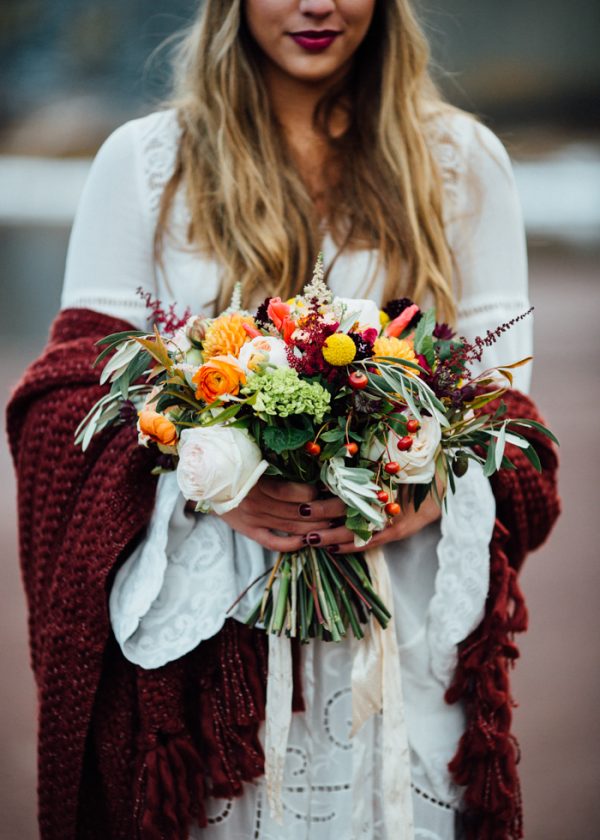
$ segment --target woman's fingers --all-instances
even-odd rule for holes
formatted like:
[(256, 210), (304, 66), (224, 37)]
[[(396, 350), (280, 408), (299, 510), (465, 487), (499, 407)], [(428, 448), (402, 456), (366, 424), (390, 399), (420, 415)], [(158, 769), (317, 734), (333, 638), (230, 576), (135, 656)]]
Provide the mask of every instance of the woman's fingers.
[(260, 481), (246, 498), (241, 505), (245, 511), (259, 516), (266, 514), (287, 521), (297, 520), (315, 522), (314, 529), (321, 527), (320, 522), (337, 519), (346, 515), (346, 506), (338, 497), (332, 497), (321, 499), (317, 498), (317, 488), (312, 485), (280, 481), (267, 478)]
[(283, 536), (276, 534), (265, 528), (252, 528), (247, 535), (252, 539), (269, 550), (280, 552), (289, 552), (298, 551), (305, 546), (304, 537), (300, 536)]
[(318, 490), (315, 485), (310, 484), (284, 481), (268, 477), (264, 477), (259, 480), (256, 486), (264, 495), (272, 499), (297, 505), (303, 503), (307, 503), (311, 502), (318, 497)]
[(344, 526), (340, 526), (326, 529), (310, 531), (306, 536), (306, 543), (315, 547), (337, 547), (349, 542), (353, 542), (354, 536), (352, 532)]
[(310, 503), (310, 512), (309, 517), (315, 520), (332, 520), (341, 518), (345, 518), (347, 509), (345, 504), (337, 496), (325, 499), (319, 499)]

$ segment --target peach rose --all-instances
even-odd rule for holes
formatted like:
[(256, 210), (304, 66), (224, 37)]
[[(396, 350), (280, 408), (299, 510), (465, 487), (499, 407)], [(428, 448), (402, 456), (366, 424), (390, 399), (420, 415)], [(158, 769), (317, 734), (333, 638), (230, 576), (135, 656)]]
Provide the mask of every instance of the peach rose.
[(150, 409), (143, 409), (138, 416), (138, 427), (140, 434), (146, 436), (156, 443), (166, 446), (172, 446), (176, 444), (178, 437), (176, 427), (165, 415)]
[(236, 396), (239, 392), (240, 386), (245, 384), (246, 380), (245, 375), (234, 356), (215, 356), (201, 366), (192, 377), (192, 381), (196, 384), (196, 399), (202, 399), (208, 403), (230, 394)]

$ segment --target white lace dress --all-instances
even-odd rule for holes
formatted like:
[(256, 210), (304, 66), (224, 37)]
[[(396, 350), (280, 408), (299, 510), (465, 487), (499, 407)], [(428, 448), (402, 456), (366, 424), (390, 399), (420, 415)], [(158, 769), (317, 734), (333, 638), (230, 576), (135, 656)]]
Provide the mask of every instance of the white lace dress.
[[(488, 483), (479, 470), (471, 467), (452, 498), (447, 515), (408, 540), (385, 546), (394, 595), (393, 609), (400, 655), (410, 755), (415, 831), (417, 840), (454, 840), (463, 791), (452, 783), (447, 768), (466, 724), (462, 706), (445, 704), (444, 694), (456, 666), (456, 647), (481, 621), (489, 582), (489, 543), (496, 507)], [(168, 241), (161, 271), (152, 262), (152, 241), (161, 190), (173, 168), (178, 129), (173, 111), (164, 111), (125, 124), (108, 139), (96, 157), (78, 209), (70, 241), (62, 307), (85, 307), (120, 317), (144, 329), (149, 314), (136, 290), (139, 286), (180, 309), (213, 314), (219, 287), (219, 265), (184, 246), (187, 212), (181, 191), (177, 197), (174, 234)], [(247, 785), (242, 798), (209, 801), (209, 827), (192, 829), (191, 838), (206, 840), (390, 840), (399, 836), (394, 826), (385, 825), (381, 796), (382, 756), (396, 745), (382, 742), (380, 716), (373, 717), (353, 739), (348, 738), (351, 715), (350, 677), (353, 641), (338, 644), (312, 644), (302, 649), (302, 675), (306, 712), (294, 715), (288, 742), (283, 791), (283, 826), (273, 819), (267, 806), (263, 779)], [(161, 477), (153, 517), (145, 538), (119, 571), (109, 600), (113, 629), (126, 658), (150, 669), (179, 657), (219, 630), (235, 597), (271, 562), (267, 552), (214, 517), (187, 514), (172, 475)], [(437, 124), (431, 140), (444, 175), (446, 226), (458, 269), (459, 333), (472, 338), (528, 309), (526, 255), (523, 224), (509, 161), (502, 144), (489, 130), (460, 114)], [(376, 257), (373, 251), (353, 251), (338, 258), (329, 279), (335, 293), (361, 298)], [(531, 324), (520, 322), (489, 350), (483, 363), (510, 362), (531, 353)], [(528, 390), (528, 369), (517, 370), (516, 387)], [(327, 266), (336, 250), (327, 235), (322, 246)], [(235, 616), (243, 620), (253, 595), (239, 604)], [(378, 276), (369, 296), (380, 299), (383, 278)]]

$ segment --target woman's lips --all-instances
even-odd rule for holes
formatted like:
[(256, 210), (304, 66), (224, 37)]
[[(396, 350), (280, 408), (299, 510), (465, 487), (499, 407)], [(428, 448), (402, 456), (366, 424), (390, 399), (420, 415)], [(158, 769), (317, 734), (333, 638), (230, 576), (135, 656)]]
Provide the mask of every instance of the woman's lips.
[(300, 46), (304, 49), (310, 52), (319, 52), (328, 48), (341, 33), (336, 31), (326, 30), (318, 31), (306, 31), (294, 33), (289, 33), (291, 38)]

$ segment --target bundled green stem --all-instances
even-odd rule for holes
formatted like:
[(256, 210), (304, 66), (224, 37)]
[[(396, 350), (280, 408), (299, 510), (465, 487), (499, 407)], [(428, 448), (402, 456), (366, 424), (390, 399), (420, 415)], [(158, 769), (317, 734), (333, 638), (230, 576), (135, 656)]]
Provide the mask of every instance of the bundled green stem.
[(280, 554), (270, 575), (265, 591), (245, 622), (252, 627), (261, 622), (269, 633), (299, 638), (304, 643), (314, 638), (338, 642), (347, 636), (349, 628), (358, 640), (364, 637), (362, 626), (371, 614), (385, 629), (392, 615), (373, 589), (364, 557), (360, 555), (334, 555), (322, 548), (308, 547), (300, 552)]

